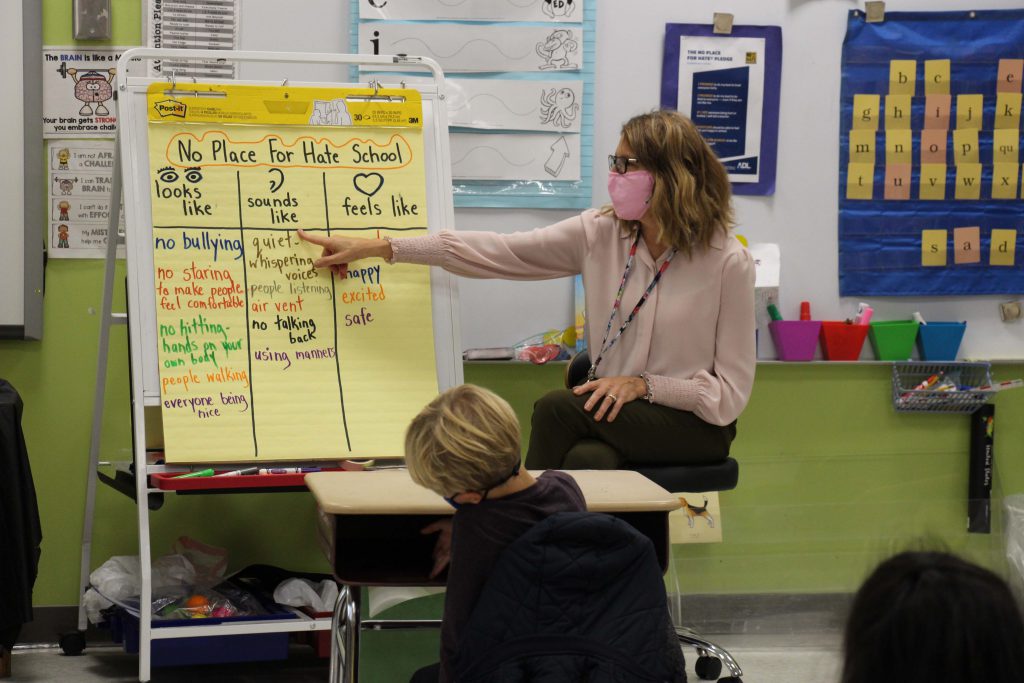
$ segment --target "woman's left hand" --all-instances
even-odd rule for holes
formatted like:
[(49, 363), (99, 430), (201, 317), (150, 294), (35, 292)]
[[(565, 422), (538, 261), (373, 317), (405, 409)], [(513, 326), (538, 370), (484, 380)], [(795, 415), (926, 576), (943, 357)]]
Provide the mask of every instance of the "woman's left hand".
[(607, 415), (607, 421), (612, 423), (624, 404), (645, 396), (647, 391), (645, 383), (641, 377), (618, 376), (595, 379), (573, 388), (574, 394), (579, 395), (589, 392), (594, 392), (584, 405), (585, 410), (590, 411), (597, 407), (598, 409), (594, 416), (595, 421), (599, 421)]

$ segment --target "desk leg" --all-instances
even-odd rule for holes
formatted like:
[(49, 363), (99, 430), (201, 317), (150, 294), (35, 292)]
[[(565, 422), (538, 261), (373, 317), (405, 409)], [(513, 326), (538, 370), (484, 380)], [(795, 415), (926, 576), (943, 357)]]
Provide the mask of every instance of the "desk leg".
[(360, 588), (342, 585), (338, 597), (332, 619), (331, 642), (330, 683), (358, 683), (358, 673), (360, 614)]
[(346, 656), (343, 674), (343, 683), (358, 683), (360, 635), (360, 615), (361, 589), (357, 586), (349, 588), (347, 604), (343, 615), (345, 626), (345, 636), (344, 647)]

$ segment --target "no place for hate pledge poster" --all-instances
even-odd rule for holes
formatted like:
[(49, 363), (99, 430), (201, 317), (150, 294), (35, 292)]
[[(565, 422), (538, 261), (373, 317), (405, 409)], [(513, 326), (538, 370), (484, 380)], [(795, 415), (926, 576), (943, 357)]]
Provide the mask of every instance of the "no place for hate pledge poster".
[(350, 265), (344, 280), (312, 266), (321, 249), (297, 238), (298, 227), (317, 235), (412, 236), (427, 233), (427, 214), (419, 93), (393, 90), (394, 102), (349, 100), (344, 89), (177, 86), (224, 92), (224, 97), (167, 96), (165, 84), (154, 84), (149, 91), (149, 137), (158, 348), (166, 458), (169, 463), (400, 456), (406, 424), (437, 392), (428, 268), (366, 261)]

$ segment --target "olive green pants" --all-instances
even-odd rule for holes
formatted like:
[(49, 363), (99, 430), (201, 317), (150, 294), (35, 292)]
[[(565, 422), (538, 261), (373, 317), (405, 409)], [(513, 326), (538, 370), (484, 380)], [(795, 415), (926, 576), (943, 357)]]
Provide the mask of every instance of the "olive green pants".
[(613, 422), (595, 421), (593, 415), (596, 410), (588, 412), (583, 407), (590, 394), (576, 396), (569, 390), (555, 390), (535, 402), (530, 441), (525, 463), (529, 469), (615, 469), (632, 467), (712, 464), (722, 462), (727, 456), (736, 432), (736, 421), (724, 427), (709, 424), (690, 412), (637, 400), (624, 404)]

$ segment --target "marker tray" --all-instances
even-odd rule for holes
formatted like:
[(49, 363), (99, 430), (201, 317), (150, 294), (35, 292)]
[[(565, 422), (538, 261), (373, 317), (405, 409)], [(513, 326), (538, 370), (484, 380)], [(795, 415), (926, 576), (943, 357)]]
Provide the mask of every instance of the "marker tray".
[(966, 389), (943, 391), (928, 389), (914, 389), (934, 375), (953, 380), (959, 387), (977, 387), (992, 384), (989, 363), (948, 363), (908, 362), (893, 364), (892, 386), (894, 407), (897, 412), (919, 412), (972, 413), (987, 402), (995, 392)]
[(855, 361), (859, 359), (869, 328), (868, 324), (849, 324), (843, 321), (823, 321), (820, 336), (824, 359), (831, 361)]
[[(262, 475), (245, 475), (230, 477), (203, 477), (179, 478), (180, 473), (159, 473), (150, 476), (152, 486), (162, 490), (186, 493), (242, 492), (246, 490), (305, 490), (305, 473)], [(222, 469), (215, 469), (215, 474), (236, 470), (241, 467), (230, 467)], [(321, 471), (343, 471), (340, 467), (321, 468)]]
[(917, 345), (921, 359), (928, 361), (950, 361), (955, 360), (966, 328), (966, 322), (930, 322), (925, 325), (921, 325), (918, 330)]

